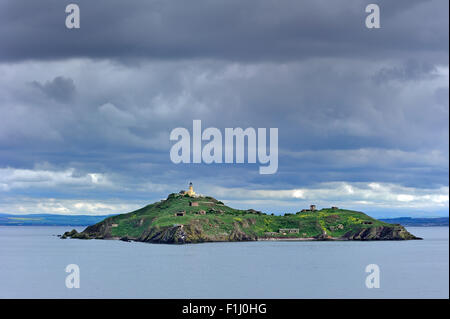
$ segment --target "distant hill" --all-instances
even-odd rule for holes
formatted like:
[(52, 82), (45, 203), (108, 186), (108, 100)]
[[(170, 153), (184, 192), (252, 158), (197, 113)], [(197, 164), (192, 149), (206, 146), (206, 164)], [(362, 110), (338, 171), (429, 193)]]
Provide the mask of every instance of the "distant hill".
[(400, 217), (398, 218), (379, 219), (382, 221), (393, 224), (399, 224), (403, 226), (429, 227), (434, 226), (449, 226), (449, 217), (426, 218), (418, 218), (404, 217)]
[(20, 215), (4, 214), (0, 214), (0, 225), (3, 226), (86, 226), (98, 223), (108, 217), (113, 215), (94, 216), (82, 215), (65, 215), (43, 214), (30, 214)]
[(361, 212), (335, 208), (325, 208), (318, 210), (303, 210), (294, 214), (286, 214), (282, 216), (269, 215), (252, 209), (244, 210), (234, 209), (209, 196), (194, 196), (172, 193), (164, 200), (151, 204), (133, 212), (109, 217), (98, 223), (90, 226), (80, 233), (75, 230), (62, 234), (61, 238), (96, 239), (113, 239), (130, 240), (144, 242), (178, 244), (208, 242), (274, 240), (388, 240), (419, 239), (407, 231), (403, 226), (390, 224), (373, 218)]

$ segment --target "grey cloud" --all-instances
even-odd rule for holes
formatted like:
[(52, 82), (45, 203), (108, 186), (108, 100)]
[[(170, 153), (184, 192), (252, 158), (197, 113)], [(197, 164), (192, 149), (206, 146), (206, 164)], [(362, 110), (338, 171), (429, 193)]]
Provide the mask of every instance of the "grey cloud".
[(48, 81), (42, 84), (40, 82), (36, 81), (31, 82), (31, 85), (36, 88), (43, 92), (46, 96), (60, 102), (68, 102), (72, 100), (75, 94), (76, 89), (73, 79), (67, 78), (60, 76), (56, 76), (52, 81)]
[[(171, 144), (168, 137), (171, 129), (181, 126), (191, 129), (193, 119), (201, 119), (204, 127), (279, 127), (280, 147), (287, 152), (309, 152), (307, 157), (293, 158), (281, 153), (279, 173), (271, 177), (271, 185), (295, 187), (300, 184), (333, 180), (401, 182), (410, 185), (444, 185), (448, 173), (448, 102), (443, 97), (447, 84), (445, 73), (437, 73), (436, 77), (404, 82), (401, 87), (389, 85), (373, 86), (372, 76), (384, 68), (384, 64), (336, 59), (315, 59), (305, 62), (285, 63), (281, 64), (265, 63), (246, 64), (203, 61), (190, 62), (148, 62), (136, 67), (87, 60), (28, 64), (21, 66), (2, 66), (3, 73), (8, 74), (36, 76), (44, 70), (51, 75), (65, 67), (67, 74), (77, 74), (74, 78), (77, 84), (77, 99), (64, 108), (48, 109), (46, 100), (34, 100), (18, 91), (12, 93), (9, 87), (23, 82), (23, 77), (3, 79), (3, 86), (9, 94), (9, 102), (0, 104), (6, 110), (10, 102), (22, 106), (7, 113), (9, 118), (0, 119), (0, 142), (4, 136), (3, 144), (22, 148), (14, 152), (2, 151), (0, 165), (14, 166), (18, 163), (30, 167), (37, 161), (45, 161), (82, 169), (90, 167), (95, 171), (120, 173), (135, 181), (157, 176), (159, 180), (177, 180), (181, 183), (194, 173), (205, 180), (215, 180), (221, 184), (252, 185), (264, 180), (253, 167), (188, 167), (172, 165), (168, 155)], [(371, 153), (356, 151), (367, 148), (380, 150)], [(59, 139), (38, 132), (55, 132)], [(54, 155), (40, 153), (40, 149), (52, 150)], [(14, 144), (8, 136), (11, 131), (15, 134)], [(436, 161), (429, 160), (436, 158), (422, 155), (439, 154)]]
[[(448, 187), (448, 3), (444, 1), (380, 1), (382, 12), (382, 29), (369, 31), (363, 27), (366, 1), (249, 1), (197, 1), (193, 2), (157, 1), (79, 1), (82, 13), (81, 30), (67, 30), (64, 26), (64, 1), (16, 1), (1, 1), (0, 8), (0, 139), (0, 168), (65, 171), (70, 168), (82, 176), (95, 172), (106, 175), (117, 188), (84, 190), (78, 187), (42, 190), (17, 189), (15, 194), (33, 197), (50, 196), (102, 199), (111, 198), (148, 202), (150, 192), (152, 197), (165, 196), (169, 190), (176, 191), (192, 178), (204, 193), (211, 185), (250, 189), (292, 189), (327, 182), (380, 182), (422, 188)], [(169, 159), (169, 132), (176, 127), (191, 128), (193, 119), (201, 119), (204, 127), (279, 127), (280, 156), (278, 173), (272, 176), (260, 176), (255, 165), (174, 165)]]
[(201, 0), (187, 3), (183, 2), (159, 0), (149, 1), (143, 0), (123, 1), (119, 0), (77, 1), (81, 10), (81, 28), (77, 30), (67, 30), (64, 25), (65, 15), (64, 10), (66, 3), (60, 1), (44, 0), (40, 1), (8, 0), (0, 3), (0, 42), (4, 46), (0, 53), (0, 61), (20, 61), (33, 59), (46, 60), (82, 57), (115, 59), (124, 62), (131, 59), (183, 59), (201, 58), (237, 61), (289, 61), (306, 59), (312, 57), (354, 57), (372, 59), (413, 56), (420, 52), (425, 55), (432, 54), (443, 64), (448, 58), (444, 51), (448, 48), (448, 30), (441, 27), (448, 19), (448, 2), (436, 0), (378, 1), (382, 9), (382, 28), (378, 30), (367, 30), (364, 25), (366, 14), (364, 10), (369, 0), (325, 1), (311, 0), (307, 1), (287, 0), (281, 2), (268, 0), (252, 1), (229, 0), (225, 1), (213, 1)]

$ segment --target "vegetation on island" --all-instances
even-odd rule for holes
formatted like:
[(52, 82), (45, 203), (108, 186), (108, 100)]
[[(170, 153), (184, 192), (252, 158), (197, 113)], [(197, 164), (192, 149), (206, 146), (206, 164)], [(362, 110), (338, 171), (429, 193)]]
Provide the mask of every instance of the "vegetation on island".
[(98, 239), (116, 239), (160, 243), (192, 243), (222, 241), (283, 240), (394, 240), (419, 239), (407, 231), (403, 226), (396, 224), (391, 224), (372, 218), (361, 212), (335, 208), (301, 211), (294, 214), (286, 214), (282, 216), (270, 215), (252, 209), (246, 210), (234, 209), (209, 196), (191, 196), (187, 194), (172, 193), (164, 200), (146, 206), (138, 210), (125, 214), (111, 216), (79, 233), (73, 230), (64, 234), (61, 238)]

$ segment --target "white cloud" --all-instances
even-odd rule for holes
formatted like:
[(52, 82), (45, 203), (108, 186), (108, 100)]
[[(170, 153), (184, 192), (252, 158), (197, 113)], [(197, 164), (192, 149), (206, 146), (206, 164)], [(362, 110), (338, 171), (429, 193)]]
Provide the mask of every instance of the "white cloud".
[(106, 176), (100, 173), (90, 173), (83, 175), (77, 175), (75, 169), (71, 168), (64, 170), (57, 171), (36, 169), (38, 170), (10, 168), (0, 168), (0, 190), (7, 191), (23, 188), (44, 188), (64, 186), (82, 186), (86, 187), (99, 186), (106, 186), (110, 185), (110, 182)]
[(416, 198), (412, 195), (404, 194), (399, 194), (401, 195), (397, 195), (397, 200), (401, 202), (410, 202), (414, 200)]
[[(259, 189), (229, 188), (212, 185), (202, 185), (208, 191), (207, 195), (212, 195), (219, 199), (223, 199), (230, 204), (237, 204), (241, 207), (251, 207), (256, 204), (259, 208), (268, 207), (290, 207), (294, 209), (299, 209), (313, 203), (323, 207), (337, 205), (343, 207), (357, 209), (397, 209), (402, 208), (414, 210), (442, 210), (449, 207), (449, 188), (445, 186), (438, 188), (428, 188), (406, 187), (398, 184), (375, 182), (342, 182), (321, 183), (308, 187), (289, 189)], [(98, 173), (79, 174), (72, 168), (63, 170), (33, 169), (0, 168), (0, 191), (14, 193), (14, 190), (27, 189), (68, 189), (72, 188), (127, 191), (136, 194), (166, 194), (177, 191), (176, 185), (161, 184), (143, 180), (130, 184), (118, 177), (117, 181), (113, 183), (104, 174)], [(20, 200), (13, 202), (0, 201), (0, 207), (3, 207), (3, 212), (27, 213), (88, 214), (108, 214), (116, 212), (125, 212), (130, 205), (128, 200), (123, 200), (112, 205), (107, 202), (87, 200), (58, 200), (42, 198), (37, 198), (26, 205)], [(138, 207), (131, 205), (134, 209)], [(145, 202), (142, 206), (149, 203)]]
[[(366, 211), (378, 210), (382, 215), (387, 216), (394, 211), (404, 211), (408, 215), (421, 212), (422, 216), (426, 212), (433, 212), (448, 209), (449, 203), (449, 187), (444, 187), (433, 189), (421, 189), (393, 184), (379, 183), (360, 183), (335, 182), (318, 184), (314, 187), (284, 190), (261, 190), (237, 188), (226, 188), (209, 185), (203, 185), (202, 189), (208, 189), (207, 195), (211, 195), (221, 200), (232, 207), (245, 209), (250, 208), (260, 209), (266, 212), (295, 212), (312, 204), (316, 204), (320, 207), (338, 206), (344, 208)], [(64, 199), (19, 197), (3, 198), (0, 202), (0, 212), (14, 214), (38, 214), (36, 213), (79, 215), (103, 215), (129, 212), (161, 199), (156, 195), (140, 200), (112, 199), (95, 200), (89, 199)], [(170, 186), (145, 184), (143, 189), (148, 189), (149, 194), (154, 194), (155, 188), (166, 188)], [(273, 206), (274, 210), (267, 210)]]
[(212, 193), (220, 198), (227, 198), (232, 201), (247, 202), (272, 204), (276, 201), (282, 205), (292, 205), (292, 201), (296, 201), (321, 204), (327, 206), (338, 204), (346, 207), (369, 206), (373, 207), (394, 208), (435, 209), (444, 208), (449, 206), (449, 187), (442, 187), (434, 189), (427, 189), (401, 186), (401, 185), (386, 183), (367, 183), (331, 182), (329, 183), (320, 183), (314, 187), (286, 190), (249, 190), (238, 188), (232, 188), (212, 187)]
[(103, 215), (127, 213), (142, 207), (147, 203), (132, 201), (110, 200), (104, 200), (100, 201), (94, 200), (77, 199), (33, 198), (21, 197), (23, 198), (13, 198), (0, 202), (0, 212), (11, 214), (52, 214), (75, 215)]

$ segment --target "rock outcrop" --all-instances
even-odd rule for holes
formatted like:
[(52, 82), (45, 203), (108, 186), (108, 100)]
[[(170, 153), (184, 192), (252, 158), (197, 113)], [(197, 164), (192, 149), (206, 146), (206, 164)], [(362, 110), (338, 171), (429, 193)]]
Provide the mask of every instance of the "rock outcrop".
[(405, 240), (422, 239), (413, 235), (406, 230), (403, 226), (397, 225), (393, 225), (391, 226), (382, 226), (366, 228), (362, 229), (356, 233), (348, 232), (341, 238), (349, 240)]

